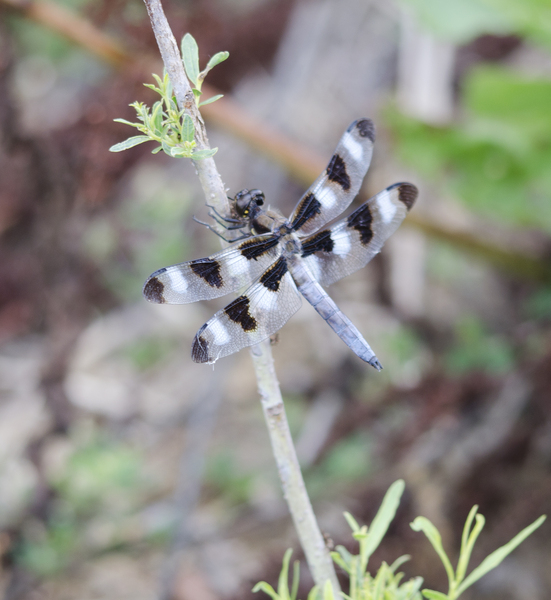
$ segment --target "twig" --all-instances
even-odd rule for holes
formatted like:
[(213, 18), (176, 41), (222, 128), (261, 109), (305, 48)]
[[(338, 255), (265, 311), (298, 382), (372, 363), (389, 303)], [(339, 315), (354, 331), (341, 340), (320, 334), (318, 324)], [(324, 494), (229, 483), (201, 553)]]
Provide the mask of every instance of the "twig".
[[(291, 436), (276, 375), (269, 341), (266, 340), (251, 350), (260, 396), (283, 489), (298, 535), (315, 582), (322, 587), (329, 579), (336, 594), (341, 593), (333, 564), (316, 521), (306, 490)], [(184, 71), (177, 45), (162, 9), (160, 0), (144, 0), (150, 17), (154, 33), (156, 38), (180, 108), (186, 110), (196, 124), (196, 131), (200, 131), (196, 145), (201, 149), (209, 148), (203, 121), (197, 111), (193, 95)], [(194, 162), (208, 203), (215, 203), (218, 210), (227, 212), (227, 201), (221, 180), (212, 158)]]

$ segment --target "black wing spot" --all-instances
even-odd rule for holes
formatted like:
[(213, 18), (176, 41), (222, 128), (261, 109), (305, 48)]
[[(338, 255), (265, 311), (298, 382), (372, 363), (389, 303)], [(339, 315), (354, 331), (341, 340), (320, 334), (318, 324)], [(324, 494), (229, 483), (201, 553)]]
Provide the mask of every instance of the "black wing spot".
[(164, 284), (156, 277), (151, 277), (146, 283), (143, 290), (143, 294), (146, 299), (151, 302), (160, 303), (164, 303), (165, 301), (163, 294), (164, 290)]
[(418, 195), (418, 189), (414, 185), (407, 183), (399, 183), (398, 197), (401, 202), (410, 210), (414, 203)]
[(347, 226), (358, 231), (360, 235), (360, 240), (363, 245), (368, 245), (373, 236), (372, 226), (373, 218), (368, 205), (366, 204), (349, 216), (347, 222)]
[(346, 191), (350, 189), (351, 183), (350, 178), (346, 170), (346, 166), (344, 161), (340, 155), (334, 153), (326, 169), (327, 173), (328, 179), (336, 183), (342, 187), (342, 189)]
[(220, 273), (221, 267), (217, 261), (206, 258), (204, 259), (200, 259), (190, 262), (190, 269), (199, 277), (205, 280), (208, 285), (218, 288), (222, 287), (223, 281)]
[(302, 257), (305, 258), (316, 252), (322, 251), (327, 252), (332, 252), (334, 247), (334, 243), (331, 237), (331, 230), (324, 230), (314, 235), (302, 242)]
[(267, 269), (260, 279), (260, 282), (268, 289), (274, 292), (279, 291), (281, 280), (288, 270), (287, 262), (284, 257), (280, 257), (269, 269)]
[(240, 296), (225, 307), (224, 311), (231, 320), (240, 325), (245, 332), (254, 331), (257, 327), (257, 320), (250, 314), (249, 309), (250, 301), (248, 297), (244, 296)]
[(207, 325), (205, 323), (197, 333), (194, 339), (192, 346), (192, 358), (194, 362), (199, 363), (205, 363), (209, 362), (208, 347), (208, 343), (201, 335)]
[(256, 260), (278, 244), (280, 238), (276, 237), (273, 237), (260, 242), (257, 240), (248, 240), (239, 245), (238, 249), (245, 258), (249, 260)]
[(290, 226), (290, 230), (297, 231), (302, 227), (310, 220), (321, 212), (321, 204), (317, 199), (314, 194), (310, 192), (302, 199), (297, 209), (296, 216)]
[(365, 119), (360, 119), (353, 124), (357, 129), (360, 136), (363, 137), (367, 137), (373, 144), (375, 141), (375, 127), (373, 122), (371, 119), (363, 118)]

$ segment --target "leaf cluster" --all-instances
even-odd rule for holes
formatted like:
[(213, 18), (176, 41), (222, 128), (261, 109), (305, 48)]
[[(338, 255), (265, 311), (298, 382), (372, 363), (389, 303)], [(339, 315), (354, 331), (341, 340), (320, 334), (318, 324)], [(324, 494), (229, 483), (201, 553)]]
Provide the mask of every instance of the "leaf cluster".
[[(153, 73), (156, 84), (143, 84), (161, 97), (151, 108), (140, 102), (131, 103), (137, 114), (138, 122), (131, 122), (123, 119), (114, 120), (135, 128), (141, 133), (112, 146), (109, 151), (119, 152), (149, 141), (156, 141), (159, 145), (151, 151), (154, 155), (162, 150), (171, 157), (198, 160), (213, 156), (218, 149), (196, 150), (195, 129), (192, 118), (183, 110), (179, 110), (169, 77), (165, 70), (162, 78)], [(181, 42), (182, 58), (187, 77), (193, 85), (194, 98), (199, 107), (220, 99), (223, 95), (217, 95), (199, 103), (203, 81), (211, 69), (228, 58), (229, 52), (219, 52), (212, 57), (203, 71), (199, 71), (198, 45), (190, 34), (186, 34)]]
[[(441, 536), (436, 527), (425, 517), (417, 517), (410, 526), (415, 531), (423, 531), (443, 564), (448, 576), (449, 588), (447, 594), (435, 590), (421, 589), (423, 579), (419, 576), (403, 582), (404, 573), (398, 572), (398, 568), (411, 557), (405, 555), (400, 557), (390, 565), (383, 562), (376, 574), (372, 576), (367, 570), (369, 559), (378, 547), (395, 515), (404, 489), (404, 480), (397, 480), (389, 489), (370, 527), (360, 526), (350, 513), (345, 513), (345, 517), (352, 530), (353, 537), (359, 544), (359, 553), (355, 556), (342, 546), (337, 546), (336, 551), (331, 553), (334, 562), (345, 571), (349, 579), (349, 592), (341, 595), (346, 600), (419, 600), (423, 597), (432, 600), (457, 600), (462, 593), (487, 573), (498, 566), (515, 548), (544, 522), (546, 517), (542, 516), (507, 543), (493, 552), (467, 576), (467, 571), (474, 545), (484, 526), (485, 521), (482, 515), (477, 514), (477, 505), (470, 511), (464, 527), (458, 563), (455, 571), (442, 545)], [(288, 549), (284, 557), (277, 590), (265, 582), (260, 582), (253, 588), (254, 592), (263, 591), (274, 600), (297, 600), (299, 577), (299, 563), (295, 560), (291, 588), (288, 583), (289, 566), (292, 550)], [(328, 581), (322, 592), (317, 585), (309, 592), (307, 600), (334, 600), (335, 596)]]

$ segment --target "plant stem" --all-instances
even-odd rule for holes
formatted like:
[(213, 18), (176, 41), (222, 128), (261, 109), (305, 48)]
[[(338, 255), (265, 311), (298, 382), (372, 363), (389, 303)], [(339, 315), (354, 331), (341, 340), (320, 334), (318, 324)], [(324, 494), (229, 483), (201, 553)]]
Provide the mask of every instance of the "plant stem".
[[(340, 589), (332, 561), (316, 521), (304, 483), (290, 432), (276, 375), (269, 339), (250, 349), (264, 413), (283, 489), (297, 532), (314, 580), (322, 589), (328, 579), (332, 583), (336, 598), (340, 595)], [(170, 78), (179, 107), (187, 112), (195, 122), (197, 149), (209, 148), (204, 124), (196, 105), (192, 91), (184, 71), (179, 50), (159, 0), (144, 0), (165, 67)], [(219, 212), (228, 213), (228, 204), (223, 184), (212, 157), (194, 162), (203, 189), (209, 204), (214, 204)]]
[(322, 589), (327, 579), (331, 582), (336, 597), (340, 597), (340, 588), (331, 558), (320, 530), (307, 493), (290, 431), (276, 374), (269, 340), (265, 340), (251, 350), (261, 401), (284, 494), (287, 503), (314, 581)]

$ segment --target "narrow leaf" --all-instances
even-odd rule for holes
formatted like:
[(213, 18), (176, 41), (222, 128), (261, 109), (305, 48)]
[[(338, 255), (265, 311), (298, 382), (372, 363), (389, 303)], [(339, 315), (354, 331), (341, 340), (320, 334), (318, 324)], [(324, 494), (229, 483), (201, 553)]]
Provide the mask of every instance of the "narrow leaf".
[(395, 573), (400, 566), (411, 559), (411, 555), (403, 555), (397, 559), (391, 564), (389, 568), (392, 573)]
[(151, 151), (152, 154), (156, 154), (162, 150), (162, 145), (160, 145)]
[(481, 564), (470, 573), (470, 574), (458, 588), (457, 593), (458, 596), (470, 586), (488, 572), (498, 566), (505, 558), (546, 520), (546, 516), (543, 515), (529, 526), (524, 529), (506, 544), (496, 550), (483, 560)]
[(131, 137), (124, 141), (114, 145), (109, 148), (109, 151), (114, 152), (120, 152), (128, 149), (143, 143), (151, 139), (147, 136), (135, 136)]
[(225, 95), (222, 94), (218, 94), (204, 101), (199, 104), (200, 107), (205, 105), (210, 104), (220, 99)]
[(128, 125), (134, 127), (139, 127), (142, 125), (138, 123), (134, 123), (121, 118), (114, 119), (114, 121), (115, 122), (116, 122)]
[(199, 52), (197, 43), (191, 34), (186, 33), (182, 40), (181, 47), (183, 61), (186, 74), (189, 80), (197, 87), (198, 83), (199, 69)]
[(449, 585), (451, 586), (455, 577), (454, 572), (448, 557), (443, 548), (440, 534), (437, 529), (429, 520), (424, 517), (417, 517), (409, 526), (415, 531), (422, 531), (426, 536), (440, 558), (445, 568), (448, 577)]
[(469, 534), (465, 546), (462, 542), (458, 564), (456, 571), (456, 583), (459, 585), (465, 577), (473, 548), (475, 543), (483, 528), (485, 523), (485, 519), (482, 515), (478, 514), (476, 516), (476, 524)]
[(290, 596), (291, 600), (296, 600), (297, 596), (300, 576), (300, 562), (296, 559), (293, 566), (293, 572), (292, 587)]
[(405, 486), (404, 480), (398, 480), (392, 484), (387, 492), (379, 509), (370, 527), (367, 539), (362, 554), (362, 558), (365, 566), (369, 558), (379, 545), (395, 515)]
[(218, 148), (214, 148), (214, 149), (203, 150), (199, 150), (193, 153), (191, 157), (194, 160), (199, 160), (211, 157), (217, 152)]
[(413, 600), (415, 596), (419, 591), (423, 583), (423, 578), (418, 576), (411, 580), (403, 586), (408, 590), (408, 593), (404, 600)]
[(316, 584), (310, 591), (308, 595), (307, 600), (318, 600), (319, 598), (319, 588)]
[(344, 516), (349, 525), (353, 531), (354, 532), (360, 531), (360, 527), (357, 522), (352, 515), (348, 512), (344, 512)]
[(388, 571), (388, 565), (384, 562), (383, 562), (375, 578), (373, 591), (372, 593), (374, 600), (379, 600), (382, 594), (382, 592), (385, 588), (389, 572)]
[(290, 559), (293, 551), (290, 547), (285, 553), (283, 560), (282, 569), (279, 576), (278, 585), (278, 594), (280, 598), (289, 598), (288, 585), (288, 575), (289, 565)]
[(339, 557), (340, 560), (344, 562), (346, 566), (345, 570), (349, 571), (351, 567), (352, 561), (352, 556), (348, 550), (344, 547), (340, 545), (337, 545), (336, 552), (331, 552), (331, 556), (335, 555)]
[(336, 564), (342, 569), (346, 572), (350, 573), (350, 569), (346, 563), (337, 552), (331, 552), (331, 557)]
[(262, 591), (268, 595), (274, 600), (279, 600), (279, 596), (275, 591), (272, 586), (265, 582), (259, 582), (253, 587), (252, 592), (255, 593), (259, 591)]
[(226, 60), (229, 56), (229, 52), (225, 51), (221, 51), (212, 56), (208, 62), (204, 72), (205, 74), (213, 68), (222, 62)]
[(333, 588), (331, 583), (330, 580), (325, 581), (323, 599), (326, 600), (335, 600)]
[(163, 119), (162, 103), (159, 101), (153, 105), (152, 110), (152, 115), (151, 119), (156, 133), (159, 134), (162, 129), (162, 117)]
[(185, 113), (181, 129), (181, 133), (182, 141), (187, 142), (193, 142), (195, 134), (195, 131), (193, 121), (189, 115)]
[(446, 595), (440, 592), (426, 589), (422, 590), (423, 597), (424, 596), (430, 600), (449, 600), (448, 595)]

